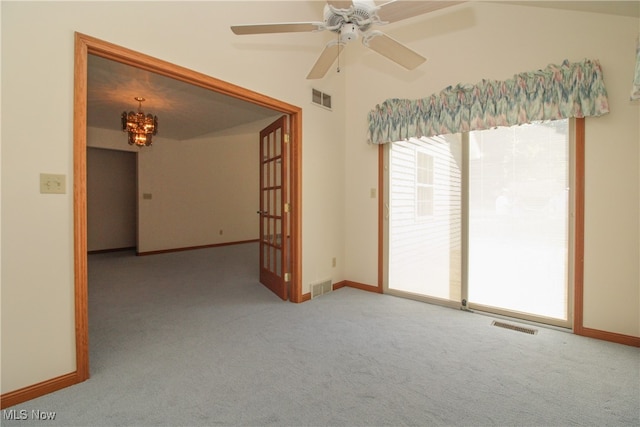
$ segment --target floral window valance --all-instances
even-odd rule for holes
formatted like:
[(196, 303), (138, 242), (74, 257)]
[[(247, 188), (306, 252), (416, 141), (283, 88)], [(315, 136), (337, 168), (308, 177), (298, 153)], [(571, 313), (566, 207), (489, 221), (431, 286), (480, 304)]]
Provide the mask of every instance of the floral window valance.
[(388, 99), (368, 114), (369, 142), (379, 144), (407, 139), (413, 137), (430, 136), (485, 129), (501, 126), (510, 126), (544, 120), (555, 120), (573, 117), (599, 116), (610, 112), (600, 64), (597, 60), (587, 60), (577, 63), (571, 63), (566, 60), (560, 65), (550, 65), (543, 70), (518, 74), (506, 81), (485, 80), (475, 85), (463, 85), (451, 86), (429, 97), (415, 100), (401, 99)]

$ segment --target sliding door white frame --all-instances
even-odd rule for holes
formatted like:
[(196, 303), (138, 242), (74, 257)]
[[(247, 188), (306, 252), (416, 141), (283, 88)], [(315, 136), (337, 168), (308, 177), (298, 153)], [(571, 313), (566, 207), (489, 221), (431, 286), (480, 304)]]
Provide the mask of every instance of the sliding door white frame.
[(469, 133), (462, 133), (462, 217), (461, 284), (461, 297), (459, 302), (390, 288), (389, 284), (390, 198), (390, 150), (391, 144), (386, 144), (382, 149), (381, 172), (383, 173), (382, 210), (381, 214), (382, 228), (381, 262), (382, 288), (384, 293), (430, 303), (457, 308), (475, 310), (508, 317), (515, 317), (524, 321), (537, 322), (570, 329), (573, 325), (574, 312), (575, 272), (576, 223), (576, 159), (575, 120), (571, 119), (569, 123), (569, 169), (568, 173), (570, 193), (569, 200), (568, 225), (567, 300), (567, 320), (551, 318), (476, 304), (468, 300), (469, 226)]

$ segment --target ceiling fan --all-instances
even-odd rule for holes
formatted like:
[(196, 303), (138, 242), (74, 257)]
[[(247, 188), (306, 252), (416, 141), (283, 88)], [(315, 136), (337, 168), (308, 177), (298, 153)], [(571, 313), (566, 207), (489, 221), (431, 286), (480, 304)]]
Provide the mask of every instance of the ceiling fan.
[(407, 69), (412, 70), (424, 62), (426, 58), (380, 31), (371, 29), (377, 25), (382, 25), (402, 20), (458, 4), (464, 1), (399, 1), (395, 0), (376, 6), (373, 0), (348, 0), (344, 1), (328, 0), (324, 10), (324, 22), (304, 22), (274, 23), (247, 25), (237, 25), (231, 26), (231, 30), (238, 35), (296, 32), (316, 32), (328, 30), (337, 33), (338, 37), (327, 44), (309, 73), (306, 79), (319, 79), (323, 77), (339, 55), (346, 43), (358, 39), (362, 34), (362, 41), (365, 46), (395, 62)]

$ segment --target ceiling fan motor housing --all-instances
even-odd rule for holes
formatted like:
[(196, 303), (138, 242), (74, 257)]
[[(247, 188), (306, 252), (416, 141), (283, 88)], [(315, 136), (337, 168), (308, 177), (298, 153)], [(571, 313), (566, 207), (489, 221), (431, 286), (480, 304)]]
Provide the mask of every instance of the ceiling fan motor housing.
[(354, 40), (358, 38), (358, 31), (364, 32), (368, 30), (371, 26), (375, 8), (375, 2), (368, 0), (354, 0), (351, 9), (335, 9), (326, 4), (324, 12), (324, 24), (333, 31), (341, 34), (341, 41), (346, 42)]

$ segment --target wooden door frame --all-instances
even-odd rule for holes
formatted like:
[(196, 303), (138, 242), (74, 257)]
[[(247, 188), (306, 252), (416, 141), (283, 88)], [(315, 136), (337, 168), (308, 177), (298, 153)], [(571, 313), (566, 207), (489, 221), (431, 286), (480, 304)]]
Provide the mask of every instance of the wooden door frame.
[(88, 318), (87, 223), (86, 151), (87, 147), (87, 92), (88, 78), (87, 73), (88, 55), (91, 54), (158, 74), (258, 105), (289, 115), (290, 119), (291, 151), (290, 171), (291, 211), (291, 301), (298, 303), (303, 301), (301, 282), (302, 270), (301, 231), (302, 137), (302, 108), (267, 96), (150, 56), (76, 32), (75, 37), (74, 81), (74, 159), (73, 176), (74, 246), (76, 365), (75, 382), (81, 382), (89, 378)]

